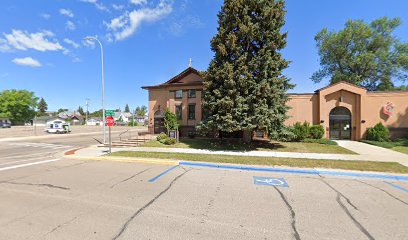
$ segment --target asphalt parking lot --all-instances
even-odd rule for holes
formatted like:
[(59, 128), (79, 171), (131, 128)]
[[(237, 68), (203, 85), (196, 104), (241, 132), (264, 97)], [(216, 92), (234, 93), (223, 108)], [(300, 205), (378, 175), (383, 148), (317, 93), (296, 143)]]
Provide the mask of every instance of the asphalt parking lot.
[[(103, 161), (62, 160), (44, 164), (2, 171), (0, 177), (0, 239), (408, 239), (408, 193), (403, 190), (408, 188), (407, 182), (372, 179), (263, 172), (215, 169), (211, 168)], [(274, 179), (257, 178), (253, 177), (269, 177)]]

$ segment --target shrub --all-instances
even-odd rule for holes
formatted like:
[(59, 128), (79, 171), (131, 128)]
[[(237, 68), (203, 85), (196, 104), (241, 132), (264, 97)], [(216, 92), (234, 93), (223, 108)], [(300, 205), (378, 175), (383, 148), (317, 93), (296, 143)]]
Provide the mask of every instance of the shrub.
[(167, 145), (172, 145), (176, 144), (176, 139), (174, 138), (166, 138), (163, 143)]
[(167, 108), (164, 115), (164, 124), (165, 128), (169, 131), (171, 130), (175, 130), (179, 127), (178, 122), (176, 114), (170, 111), (169, 108)]
[(308, 143), (316, 143), (328, 145), (337, 145), (337, 143), (336, 142), (329, 139), (324, 138), (318, 139), (307, 138), (303, 140), (303, 142)]
[(294, 140), (295, 138), (295, 134), (293, 132), (293, 127), (285, 127), (279, 132), (275, 131), (270, 133), (270, 138), (274, 140), (285, 142), (295, 141)]
[(195, 132), (188, 132), (188, 137), (191, 138), (195, 138), (196, 134)]
[(138, 126), (138, 122), (134, 121), (133, 123), (133, 121), (129, 121), (128, 124), (128, 126)]
[(368, 128), (367, 130), (367, 134), (366, 139), (369, 140), (376, 141), (380, 141), (384, 142), (389, 140), (389, 131), (382, 123), (378, 123), (372, 128)]
[(296, 141), (301, 141), (308, 137), (309, 135), (310, 126), (308, 122), (305, 121), (302, 125), (300, 122), (296, 122), (291, 129), (294, 135), (295, 135), (293, 140)]
[(310, 127), (309, 133), (309, 137), (315, 139), (319, 139), (323, 138), (324, 134), (324, 130), (323, 126), (319, 125), (314, 125)]
[(157, 141), (160, 141), (168, 138), (167, 134), (163, 133), (161, 133), (157, 136), (156, 140), (157, 138)]

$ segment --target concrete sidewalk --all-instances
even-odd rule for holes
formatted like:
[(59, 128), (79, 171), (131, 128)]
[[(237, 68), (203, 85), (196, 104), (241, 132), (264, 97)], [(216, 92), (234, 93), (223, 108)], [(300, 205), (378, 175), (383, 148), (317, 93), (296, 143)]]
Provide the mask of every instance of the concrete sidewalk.
[(408, 155), (403, 153), (380, 147), (368, 144), (362, 142), (354, 141), (341, 140), (337, 140), (338, 145), (354, 152), (365, 158), (369, 159), (372, 161), (384, 161), (384, 159), (390, 159), (393, 161), (397, 161), (408, 162)]
[[(312, 153), (283, 152), (263, 151), (214, 151), (199, 149), (177, 148), (162, 148), (142, 147), (120, 148), (112, 148), (112, 152), (125, 151), (154, 152), (182, 153), (197, 154), (231, 155), (236, 156), (246, 156), (269, 157), (294, 158), (315, 159), (344, 160), (359, 160), (383, 162), (397, 162), (405, 166), (408, 166), (408, 155), (381, 148), (370, 151), (371, 147), (378, 148), (364, 143), (356, 142), (347, 142), (339, 141), (339, 145), (358, 153), (357, 155), (351, 154), (334, 154)], [(107, 153), (105, 152), (107, 148), (90, 147), (88, 148), (81, 149), (75, 152), (73, 157), (99, 157)]]

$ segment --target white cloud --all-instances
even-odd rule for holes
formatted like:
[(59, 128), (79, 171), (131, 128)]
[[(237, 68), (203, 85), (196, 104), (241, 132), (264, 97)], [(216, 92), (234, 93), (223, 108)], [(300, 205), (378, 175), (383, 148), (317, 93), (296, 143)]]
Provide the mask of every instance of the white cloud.
[(42, 13), (40, 16), (45, 19), (47, 20), (52, 17), (51, 16), (51, 15), (47, 13)]
[(122, 40), (134, 34), (142, 22), (153, 22), (157, 21), (171, 13), (173, 9), (172, 6), (172, 1), (161, 0), (157, 6), (153, 8), (143, 8), (131, 11), (132, 12), (126, 12), (122, 15), (116, 18), (112, 19), (110, 23), (106, 24), (108, 29), (108, 30), (112, 31), (114, 36), (116, 40)]
[(130, 0), (130, 3), (137, 5), (142, 5), (147, 3), (147, 0)]
[(3, 33), (5, 39), (0, 39), (0, 50), (10, 50), (13, 48), (18, 50), (22, 50), (33, 49), (39, 51), (54, 51), (65, 50), (60, 44), (56, 39), (51, 40), (49, 39), (55, 35), (50, 31), (45, 30), (40, 32), (34, 33), (29, 33), (25, 31), (12, 29), (12, 33), (7, 34)]
[(124, 27), (129, 22), (129, 18), (126, 12), (125, 15), (120, 16), (111, 20), (112, 21), (108, 24), (107, 24), (109, 29), (115, 31), (120, 29)]
[(77, 63), (82, 62), (82, 60), (78, 57), (74, 57), (72, 60), (72, 62)]
[(40, 62), (30, 57), (26, 57), (24, 58), (16, 58), (12, 60), (12, 62), (18, 65), (28, 66), (33, 67), (40, 67), (43, 65)]
[(101, 3), (100, 3), (96, 0), (79, 0), (82, 2), (93, 4), (96, 8), (102, 11), (109, 11), (107, 7)]
[(81, 46), (79, 44), (72, 40), (67, 38), (64, 38), (64, 42), (70, 45), (75, 48), (79, 48)]
[(125, 6), (123, 5), (112, 4), (113, 9), (118, 10), (123, 10)]
[(76, 28), (75, 24), (71, 21), (67, 21), (66, 24), (66, 28), (72, 31), (76, 29)]
[(64, 15), (71, 18), (75, 16), (74, 15), (72, 11), (68, 9), (60, 9), (59, 11), (61, 15)]

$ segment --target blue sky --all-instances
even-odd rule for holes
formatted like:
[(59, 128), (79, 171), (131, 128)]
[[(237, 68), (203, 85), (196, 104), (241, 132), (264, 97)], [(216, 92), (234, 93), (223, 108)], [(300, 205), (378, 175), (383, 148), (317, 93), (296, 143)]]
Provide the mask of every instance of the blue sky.
[[(219, 0), (120, 0), (113, 1), (95, 0), (0, 0), (0, 90), (9, 89), (26, 89), (35, 92), (37, 96), (45, 98), (49, 105), (49, 111), (61, 108), (75, 109), (85, 105), (85, 98), (91, 99), (90, 110), (101, 109), (101, 92), (100, 53), (99, 46), (84, 42), (83, 38), (89, 35), (98, 37), (105, 47), (106, 99), (107, 108), (123, 108), (127, 102), (131, 108), (141, 105), (147, 105), (148, 94), (141, 86), (157, 84), (166, 81), (187, 67), (189, 58), (193, 58), (193, 67), (202, 70), (206, 69), (213, 55), (210, 49), (210, 39), (215, 35), (217, 26), (217, 14), (223, 2)], [(336, 1), (320, 0), (288, 0), (285, 31), (288, 31), (288, 44), (283, 52), (285, 57), (292, 62), (285, 73), (298, 86), (291, 92), (312, 92), (316, 89), (324, 86), (328, 83), (313, 84), (310, 79), (311, 74), (319, 68), (319, 61), (313, 36), (324, 27), (334, 30), (342, 28), (347, 19), (361, 19), (368, 22), (379, 17), (400, 17), (403, 23), (395, 33), (403, 41), (408, 41), (408, 0), (341, 0)]]

